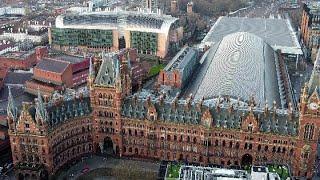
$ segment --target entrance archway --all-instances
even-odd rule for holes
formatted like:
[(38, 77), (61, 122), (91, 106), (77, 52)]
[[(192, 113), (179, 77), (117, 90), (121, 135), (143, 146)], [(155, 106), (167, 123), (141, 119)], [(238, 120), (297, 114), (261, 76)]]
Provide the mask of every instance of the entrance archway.
[(113, 154), (113, 142), (111, 138), (109, 137), (105, 137), (104, 140), (103, 147), (104, 153), (109, 154)]
[(249, 154), (246, 154), (242, 156), (241, 162), (241, 166), (244, 168), (246, 168), (252, 165), (253, 161), (253, 157)]

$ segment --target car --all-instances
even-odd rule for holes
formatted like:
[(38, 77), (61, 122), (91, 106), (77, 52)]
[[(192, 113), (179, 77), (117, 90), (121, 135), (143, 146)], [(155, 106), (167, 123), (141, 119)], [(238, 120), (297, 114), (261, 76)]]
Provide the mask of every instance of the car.
[(89, 167), (84, 167), (86, 168), (83, 168), (81, 172), (84, 174), (88, 172), (90, 170)]
[(7, 164), (6, 168), (9, 169), (11, 169), (13, 167), (13, 163), (8, 163), (10, 164)]

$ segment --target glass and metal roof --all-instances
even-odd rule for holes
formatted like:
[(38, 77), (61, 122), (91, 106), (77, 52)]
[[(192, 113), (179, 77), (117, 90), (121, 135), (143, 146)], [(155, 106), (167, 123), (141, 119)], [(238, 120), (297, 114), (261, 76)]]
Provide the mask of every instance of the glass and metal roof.
[(289, 20), (285, 19), (257, 18), (233, 17), (220, 17), (213, 26), (205, 38), (203, 39), (202, 44), (212, 46), (212, 44), (216, 43), (222, 40), (226, 35), (238, 32), (246, 32), (254, 34), (265, 40), (275, 51), (280, 49), (282, 53), (291, 54), (302, 54), (302, 51), (296, 36), (295, 32), (294, 32)]
[(229, 96), (236, 99), (239, 98), (244, 101), (249, 101), (253, 98), (258, 106), (264, 105), (267, 100), (270, 103), (275, 101), (278, 104), (283, 104), (281, 101), (283, 94), (280, 89), (281, 83), (281, 78), (279, 77), (278, 60), (277, 53), (261, 38), (253, 34), (245, 32), (239, 32), (234, 34), (226, 35), (223, 39), (208, 50), (209, 52), (205, 60), (201, 62), (199, 73), (194, 80), (188, 91), (195, 95), (196, 100), (203, 98), (207, 99), (222, 96)]

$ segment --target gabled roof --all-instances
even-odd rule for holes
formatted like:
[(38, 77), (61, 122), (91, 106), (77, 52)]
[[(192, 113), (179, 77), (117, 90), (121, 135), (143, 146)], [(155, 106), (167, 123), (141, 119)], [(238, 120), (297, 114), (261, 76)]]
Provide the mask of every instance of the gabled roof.
[(40, 69), (40, 70), (52, 72), (61, 74), (64, 73), (64, 72), (70, 64), (69, 62), (62, 61), (51, 59), (43, 58), (36, 66), (36, 68)]
[(97, 76), (95, 80), (95, 84), (109, 86), (114, 86), (117, 76), (119, 76), (119, 61), (117, 56), (113, 54), (105, 54), (107, 55), (103, 55), (102, 63), (98, 72)]

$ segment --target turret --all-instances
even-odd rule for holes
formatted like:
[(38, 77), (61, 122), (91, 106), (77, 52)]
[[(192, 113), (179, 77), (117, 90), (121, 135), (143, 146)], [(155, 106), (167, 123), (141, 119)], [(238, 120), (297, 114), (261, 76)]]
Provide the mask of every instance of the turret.
[(12, 132), (15, 128), (16, 123), (18, 119), (18, 111), (16, 106), (15, 105), (13, 97), (11, 92), (11, 88), (9, 85), (8, 88), (9, 92), (8, 97), (7, 112), (8, 118), (8, 124), (11, 131), (12, 129)]
[(40, 92), (39, 87), (38, 89), (38, 93), (37, 100), (35, 108), (36, 108), (36, 112), (35, 116), (36, 122), (40, 125), (41, 125), (47, 122), (48, 118), (48, 114), (46, 108), (45, 110), (45, 106), (42, 98)]

